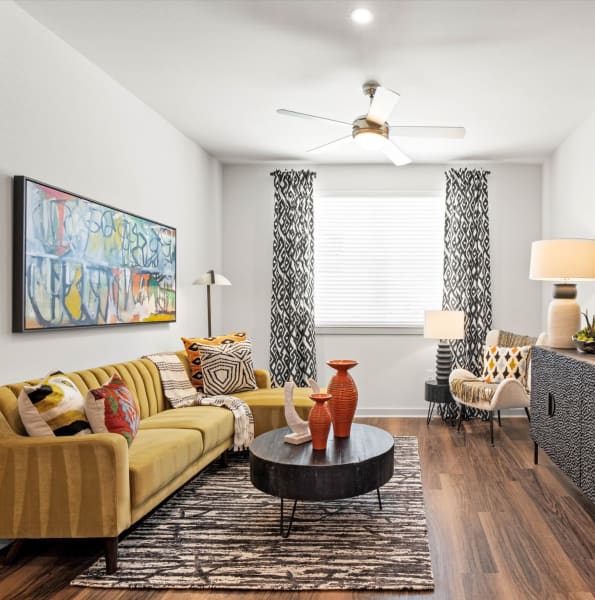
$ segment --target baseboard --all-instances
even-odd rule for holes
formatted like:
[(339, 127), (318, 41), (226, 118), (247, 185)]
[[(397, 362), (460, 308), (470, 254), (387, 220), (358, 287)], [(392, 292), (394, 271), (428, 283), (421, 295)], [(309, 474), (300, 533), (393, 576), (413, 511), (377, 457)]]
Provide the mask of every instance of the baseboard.
[(380, 407), (376, 408), (358, 408), (356, 412), (356, 417), (419, 417), (427, 415), (427, 408), (391, 408)]
[[(406, 408), (389, 408), (385, 407), (369, 408), (358, 408), (356, 412), (356, 417), (413, 417), (427, 417), (427, 404), (426, 407)], [(526, 418), (526, 415), (523, 409), (507, 409), (501, 411), (502, 416), (509, 417), (521, 417)], [(433, 413), (436, 414), (436, 409)]]

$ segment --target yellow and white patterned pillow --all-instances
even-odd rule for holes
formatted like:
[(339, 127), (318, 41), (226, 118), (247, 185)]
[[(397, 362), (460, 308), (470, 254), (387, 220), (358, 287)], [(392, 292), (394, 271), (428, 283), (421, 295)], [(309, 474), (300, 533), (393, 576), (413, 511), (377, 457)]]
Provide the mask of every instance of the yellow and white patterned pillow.
[(527, 371), (529, 354), (531, 349), (530, 345), (514, 347), (489, 346), (485, 345), (483, 353), (483, 379), (488, 383), (498, 383), (510, 378), (517, 378), (526, 388), (527, 384)]
[(49, 376), (38, 384), (34, 386), (24, 386), (18, 397), (18, 408), (21, 419), (29, 435), (33, 437), (41, 437), (82, 435), (91, 433), (90, 426), (84, 411), (84, 398), (73, 382), (61, 373), (57, 373)]

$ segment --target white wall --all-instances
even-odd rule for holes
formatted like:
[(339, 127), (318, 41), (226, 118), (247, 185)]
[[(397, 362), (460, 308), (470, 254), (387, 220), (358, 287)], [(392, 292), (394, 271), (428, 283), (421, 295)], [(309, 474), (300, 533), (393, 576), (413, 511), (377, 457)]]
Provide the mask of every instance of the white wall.
[[(562, 238), (566, 237), (585, 238), (595, 238), (595, 189), (594, 180), (595, 158), (595, 112), (589, 118), (578, 126), (558, 147), (544, 165), (543, 175), (544, 179), (543, 238)], [(595, 314), (595, 283), (581, 283), (577, 285), (578, 299), (582, 309), (588, 308), (590, 314)], [(544, 307), (548, 305), (551, 295), (551, 284), (544, 284)]]
[[(221, 169), (219, 163), (99, 69), (11, 2), (3, 1), (0, 5), (0, 280), (3, 284), (0, 294), (0, 382), (5, 383), (41, 376), (51, 369), (73, 370), (134, 358), (146, 353), (181, 348), (180, 335), (206, 334), (205, 288), (193, 287), (191, 281), (209, 268), (221, 268)], [(177, 301), (178, 321), (174, 324), (131, 325), (113, 328), (11, 334), (12, 238), (12, 175), (26, 175), (106, 203), (176, 227), (178, 240)]]
[[(272, 171), (271, 165), (224, 165), (223, 170), (223, 256), (224, 272), (234, 285), (223, 290), (224, 331), (246, 328), (254, 341), (255, 362), (258, 367), (268, 367), (268, 352), (272, 255), (273, 208)], [(486, 165), (491, 172), (489, 185), (492, 255), (494, 326), (536, 335), (540, 330), (540, 284), (528, 280), (530, 242), (541, 237), (541, 166)], [(324, 361), (333, 358), (356, 358), (361, 364), (352, 372), (360, 390), (359, 414), (421, 414), (428, 408), (423, 401), (423, 383), (434, 367), (435, 343), (418, 335), (317, 335), (319, 381), (326, 384), (332, 373)], [(312, 167), (318, 174), (315, 183), (316, 190), (423, 191), (444, 190), (444, 166), (415, 165), (400, 168), (374, 165), (324, 166)]]

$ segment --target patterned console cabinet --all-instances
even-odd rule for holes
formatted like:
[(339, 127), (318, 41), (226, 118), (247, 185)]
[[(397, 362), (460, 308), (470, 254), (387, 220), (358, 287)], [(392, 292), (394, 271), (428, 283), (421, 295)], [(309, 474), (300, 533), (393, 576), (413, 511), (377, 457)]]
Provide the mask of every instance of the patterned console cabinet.
[(532, 352), (531, 367), (531, 434), (535, 443), (546, 452), (551, 459), (584, 493), (591, 501), (595, 503), (595, 356), (582, 354), (572, 350), (558, 350), (542, 347), (535, 347)]

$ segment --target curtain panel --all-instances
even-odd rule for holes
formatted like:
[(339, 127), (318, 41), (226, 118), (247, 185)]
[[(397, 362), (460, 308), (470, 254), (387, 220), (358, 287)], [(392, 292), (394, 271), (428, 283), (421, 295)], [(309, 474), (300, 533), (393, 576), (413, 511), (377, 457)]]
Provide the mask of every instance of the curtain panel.
[(316, 363), (314, 317), (314, 237), (313, 184), (316, 174), (307, 170), (277, 170), (270, 174), (274, 177), (274, 222), (270, 343), (269, 366), (273, 385), (281, 386), (291, 378), (299, 386), (308, 386), (308, 378), (316, 378)]
[(488, 179), (489, 171), (469, 169), (451, 169), (446, 172), (446, 191), (443, 286), (443, 310), (461, 310), (465, 312), (465, 339), (451, 342), (455, 367), (466, 369), (479, 376), (482, 369), (482, 351), (486, 336), (492, 325), (491, 265), (490, 254), (488, 200)]

